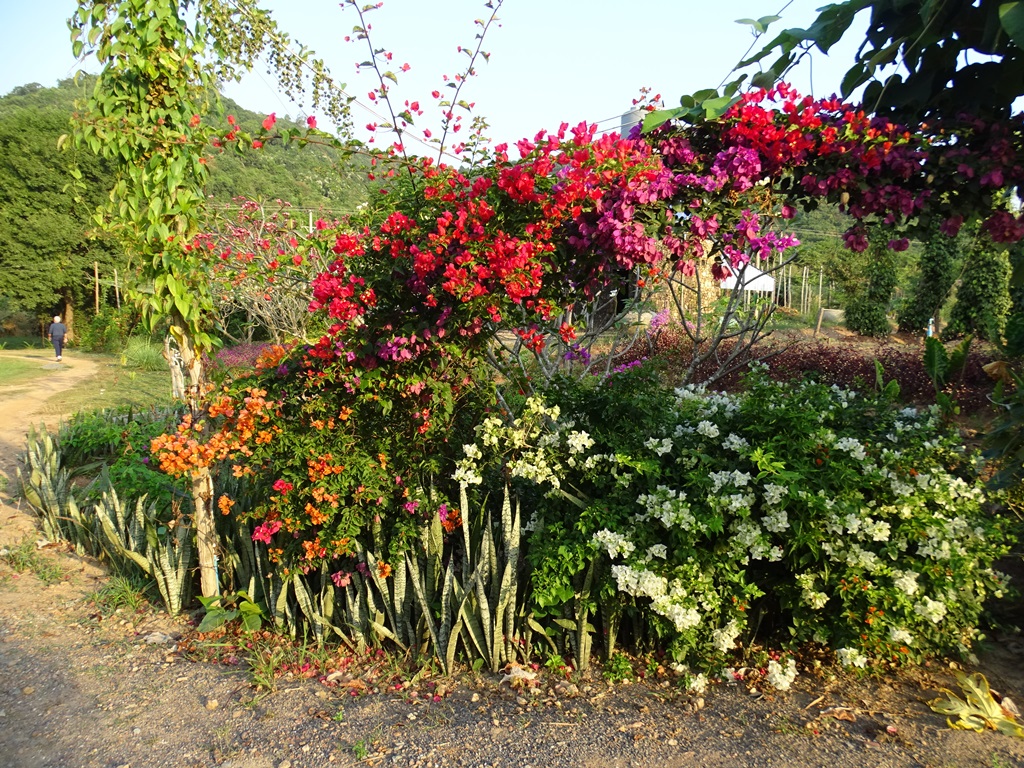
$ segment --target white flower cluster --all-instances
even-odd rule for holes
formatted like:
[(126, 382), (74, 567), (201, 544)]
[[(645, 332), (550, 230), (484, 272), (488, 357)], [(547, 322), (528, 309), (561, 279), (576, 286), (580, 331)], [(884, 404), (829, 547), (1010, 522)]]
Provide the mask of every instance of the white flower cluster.
[(652, 599), (652, 610), (672, 622), (677, 630), (681, 632), (699, 625), (702, 617), (695, 607), (685, 604), (688, 595), (678, 582), (674, 582), (670, 591), (668, 580), (647, 570), (634, 569), (626, 565), (613, 565), (611, 571), (619, 590), (635, 597), (647, 597)]
[(862, 652), (854, 648), (845, 647), (837, 650), (836, 653), (843, 667), (854, 667), (863, 668), (866, 666), (868, 659)]
[(703, 419), (697, 426), (697, 433), (709, 438), (714, 438), (719, 436), (720, 432), (719, 427), (712, 422)]
[(708, 679), (704, 673), (699, 673), (689, 677), (687, 685), (687, 691), (696, 695), (701, 695), (705, 693), (708, 683)]
[(456, 464), (456, 470), (452, 478), (461, 485), (476, 485), (482, 483), (482, 477), (478, 471), (478, 460), (481, 454), (480, 450), (476, 445), (468, 444), (463, 446), (464, 453), (465, 457)]
[(854, 438), (840, 438), (835, 444), (835, 448), (849, 453), (851, 457), (857, 460), (864, 460), (866, 457), (866, 451), (862, 443), (858, 440)]
[(944, 602), (940, 600), (933, 600), (927, 596), (922, 596), (922, 600), (914, 605), (914, 612), (932, 623), (937, 624), (943, 619), (947, 612), (947, 608)]
[(706, 396), (706, 388), (704, 384), (699, 385), (689, 384), (674, 390), (677, 405), (689, 400), (704, 401)]
[(895, 587), (908, 596), (912, 596), (918, 591), (919, 587), (917, 582), (918, 574), (910, 571), (893, 570), (893, 582)]
[(543, 451), (539, 450), (527, 451), (521, 457), (511, 460), (508, 465), (512, 477), (519, 477), (540, 484), (548, 483), (554, 488), (560, 487), (560, 476), (562, 468), (558, 462), (551, 463)]
[(722, 445), (723, 449), (734, 451), (741, 454), (749, 447), (749, 442), (744, 438), (734, 433), (731, 433), (723, 440)]
[(659, 520), (666, 529), (677, 528), (686, 531), (694, 530), (697, 526), (697, 522), (686, 500), (686, 492), (670, 488), (660, 484), (652, 494), (642, 494), (637, 498), (637, 502), (644, 507), (645, 512), (637, 516), (641, 522), (651, 519)]
[(672, 439), (667, 437), (662, 439), (651, 437), (644, 443), (645, 447), (661, 456), (671, 451), (673, 447), (673, 443)]
[(913, 636), (909, 631), (902, 629), (891, 627), (889, 633), (889, 639), (893, 644), (909, 646), (913, 644)]
[(566, 444), (570, 454), (579, 454), (589, 449), (594, 445), (594, 441), (586, 431), (572, 431), (567, 435)]
[(646, 552), (648, 559), (658, 558), (659, 559), (667, 559), (667, 547), (663, 544), (656, 544), (649, 547)]
[[(484, 448), (513, 453), (507, 467), (512, 477), (520, 477), (539, 484), (549, 483), (554, 490), (559, 487), (564, 468), (553, 456), (552, 451), (560, 441), (557, 433), (549, 430), (549, 422), (556, 422), (561, 412), (558, 406), (547, 407), (539, 397), (529, 397), (526, 402), (522, 416), (507, 427), (498, 417), (488, 416), (478, 427), (479, 438)], [(478, 445), (464, 445), (464, 458), (457, 463), (453, 479), (460, 484), (473, 485), (483, 482), (478, 465), (484, 453)], [(571, 454), (581, 452), (594, 444), (586, 432), (571, 432), (566, 440)]]
[(736, 619), (732, 619), (726, 626), (713, 631), (712, 636), (712, 643), (716, 649), (722, 652), (726, 652), (735, 647), (737, 639), (742, 630), (742, 628)]
[(711, 392), (704, 397), (700, 414), (704, 417), (708, 417), (715, 416), (720, 414), (727, 418), (733, 416), (739, 411), (741, 404), (740, 399), (730, 394), (719, 392)]
[(615, 579), (619, 590), (635, 597), (661, 598), (666, 596), (668, 592), (668, 583), (667, 579), (645, 570), (635, 569), (627, 565), (613, 565), (611, 569), (612, 575)]
[(813, 588), (816, 586), (816, 575), (809, 573), (801, 574), (796, 577), (797, 582), (802, 589), (802, 598), (805, 603), (815, 610), (819, 610), (825, 606), (829, 599), (828, 595)]
[(753, 477), (748, 473), (737, 470), (728, 471), (713, 472), (709, 474), (709, 478), (712, 482), (712, 493), (718, 493), (726, 484), (731, 484), (737, 488), (747, 487), (750, 483)]
[(626, 536), (603, 528), (594, 535), (593, 541), (599, 545), (605, 548), (610, 558), (614, 558), (618, 556), (627, 556), (635, 550), (635, 546)]
[(763, 496), (765, 504), (769, 506), (776, 506), (789, 491), (785, 486), (778, 485), (771, 483), (767, 483), (764, 487), (764, 492)]
[(653, 610), (673, 623), (678, 632), (682, 632), (697, 626), (701, 620), (701, 614), (694, 608), (685, 606), (676, 602), (669, 597), (662, 597), (654, 600), (652, 606)]
[(765, 514), (762, 519), (762, 523), (765, 529), (774, 533), (782, 533), (790, 527), (786, 510), (782, 509), (774, 509)]
[(795, 660), (789, 657), (783, 665), (775, 660), (770, 660), (768, 663), (767, 673), (765, 677), (766, 682), (777, 690), (782, 691), (789, 690), (797, 675), (797, 670)]

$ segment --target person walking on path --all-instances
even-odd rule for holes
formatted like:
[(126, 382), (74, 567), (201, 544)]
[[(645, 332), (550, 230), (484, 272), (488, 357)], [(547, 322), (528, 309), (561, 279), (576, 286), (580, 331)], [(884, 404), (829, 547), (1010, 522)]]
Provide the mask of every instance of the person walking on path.
[(61, 362), (64, 343), (67, 332), (66, 326), (62, 323), (59, 315), (53, 317), (53, 323), (49, 326), (48, 338), (53, 345), (55, 352), (57, 362)]

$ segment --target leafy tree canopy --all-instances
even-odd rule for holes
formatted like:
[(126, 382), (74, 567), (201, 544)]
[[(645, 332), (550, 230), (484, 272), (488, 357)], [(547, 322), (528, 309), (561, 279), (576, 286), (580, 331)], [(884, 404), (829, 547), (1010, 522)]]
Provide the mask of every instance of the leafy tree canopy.
[[(892, 115), (905, 122), (915, 122), (934, 115), (955, 116), (963, 111), (981, 117), (1008, 117), (1014, 101), (1024, 93), (1024, 3), (1001, 0), (847, 0), (822, 7), (815, 22), (805, 29), (792, 28), (782, 31), (758, 52), (737, 66), (741, 69), (777, 58), (750, 79), (753, 85), (767, 88), (782, 78), (803, 55), (815, 48), (825, 53), (847, 33), (855, 17), (864, 11), (870, 14), (869, 28), (856, 60), (843, 79), (841, 95), (846, 98), (866, 83), (863, 102), (871, 113)], [(764, 32), (775, 16), (751, 21), (756, 31)], [(745, 78), (745, 74), (733, 84), (734, 89)]]
[[(0, 295), (10, 300), (10, 308), (46, 314), (80, 302), (90, 283), (94, 261), (100, 262), (105, 271), (123, 265), (123, 258), (109, 241), (88, 238), (89, 217), (112, 183), (112, 175), (107, 164), (90, 152), (77, 152), (69, 157), (56, 149), (60, 135), (67, 133), (73, 101), (83, 95), (85, 88), (65, 79), (58, 88), (44, 88), (35, 83), (19, 87), (0, 100), (0, 235), (5, 245), (0, 251)], [(72, 181), (68, 162), (76, 163), (81, 172), (84, 186), (79, 202), (67, 188)]]
[[(88, 75), (77, 80), (67, 79), (52, 88), (29, 82), (0, 97), (0, 231), (6, 246), (0, 253), (0, 296), (9, 300), (9, 309), (40, 313), (63, 312), (66, 304), (91, 306), (93, 263), (99, 261), (101, 278), (119, 268), (123, 281), (131, 278), (128, 258), (107, 238), (97, 238), (90, 218), (114, 182), (109, 163), (90, 152), (57, 150), (60, 137), (68, 133), (76, 104), (89, 96), (96, 79)], [(299, 209), (335, 216), (354, 211), (366, 198), (366, 174), (356, 160), (341, 161), (334, 150), (322, 146), (295, 147), (272, 143), (257, 151), (214, 150), (209, 159), (210, 174), (207, 191), (213, 198), (212, 214), (224, 213), (237, 197), (286, 201)], [(265, 116), (245, 109), (229, 99), (221, 100), (209, 118), (216, 124), (226, 126), (228, 114), (243, 125), (258, 126)], [(71, 189), (73, 166), (83, 174), (76, 192)]]

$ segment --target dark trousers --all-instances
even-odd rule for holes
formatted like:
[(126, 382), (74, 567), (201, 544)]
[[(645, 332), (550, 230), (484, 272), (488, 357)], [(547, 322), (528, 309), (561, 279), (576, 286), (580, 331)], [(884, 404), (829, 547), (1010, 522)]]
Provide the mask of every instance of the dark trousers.
[(52, 337), (52, 343), (57, 357), (61, 357), (64, 344), (64, 336), (56, 337)]

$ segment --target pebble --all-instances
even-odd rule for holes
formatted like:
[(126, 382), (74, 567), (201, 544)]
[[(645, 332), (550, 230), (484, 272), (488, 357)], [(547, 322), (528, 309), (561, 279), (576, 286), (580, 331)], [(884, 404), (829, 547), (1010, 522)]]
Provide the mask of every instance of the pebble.
[(215, 699), (208, 699), (204, 707), (208, 710), (214, 710), (218, 708), (219, 702)]
[(137, 727), (132, 729), (132, 735), (135, 736), (140, 736), (142, 732), (141, 728)]
[(471, 697), (471, 702), (478, 702), (480, 699), (480, 695), (477, 693), (473, 693)]
[(22, 694), (25, 695), (30, 695), (34, 693), (36, 689), (32, 686), (27, 686), (22, 689)]
[(290, 760), (285, 759), (278, 763), (277, 768), (292, 768), (292, 764)]

